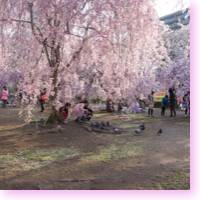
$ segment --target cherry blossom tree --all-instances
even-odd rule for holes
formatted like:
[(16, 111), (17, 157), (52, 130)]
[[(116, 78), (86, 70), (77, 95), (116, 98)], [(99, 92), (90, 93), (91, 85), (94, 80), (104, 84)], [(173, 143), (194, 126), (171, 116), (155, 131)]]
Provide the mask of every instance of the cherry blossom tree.
[(189, 60), (190, 62), (189, 55), (190, 51), (189, 50), (189, 27), (187, 26), (182, 25), (180, 29), (176, 30), (169, 30), (169, 31), (165, 33), (165, 38), (168, 52), (169, 56), (171, 59), (171, 63), (168, 68), (168, 69), (165, 73), (168, 78), (168, 85), (170, 86), (174, 86), (178, 89), (179, 95), (182, 95), (188, 91), (189, 91), (190, 85), (190, 65)]
[(24, 96), (24, 103), (29, 103), (27, 108), (29, 117), (37, 101), (37, 97), (40, 91), (41, 87), (47, 87), (52, 111), (48, 121), (54, 121), (57, 108), (65, 101), (72, 101), (78, 94), (87, 97), (96, 92), (95, 95), (104, 98), (111, 96), (115, 99), (123, 97), (133, 99), (141, 93), (147, 94), (159, 84), (156, 78), (156, 70), (162, 67), (166, 64), (167, 54), (162, 38), (163, 28), (154, 9), (151, 1), (143, 0), (73, 0), (0, 0), (0, 18), (2, 59), (1, 68), (6, 66), (21, 73), (21, 77), (19, 81), (19, 88), (26, 92), (26, 96)]

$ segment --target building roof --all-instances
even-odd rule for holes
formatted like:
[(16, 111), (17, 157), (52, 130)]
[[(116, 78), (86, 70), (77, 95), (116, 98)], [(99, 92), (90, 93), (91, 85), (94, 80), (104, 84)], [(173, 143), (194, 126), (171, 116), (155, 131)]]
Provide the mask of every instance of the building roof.
[(162, 21), (172, 29), (177, 29), (181, 28), (181, 25), (188, 25), (190, 20), (189, 12), (189, 8), (183, 10), (181, 10), (170, 14), (162, 17), (159, 19)]

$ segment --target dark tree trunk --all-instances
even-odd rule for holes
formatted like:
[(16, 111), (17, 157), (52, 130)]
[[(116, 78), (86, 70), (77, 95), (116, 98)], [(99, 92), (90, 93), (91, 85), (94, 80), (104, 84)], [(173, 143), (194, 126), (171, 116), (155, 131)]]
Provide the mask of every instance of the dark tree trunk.
[(58, 93), (58, 73), (60, 62), (60, 47), (58, 44), (57, 47), (52, 49), (51, 56), (51, 62), (53, 65), (53, 69), (54, 67), (52, 78), (53, 78), (52, 85), (53, 91), (53, 95), (49, 98), (51, 106), (51, 112), (49, 118), (48, 116), (47, 124), (57, 124), (59, 121), (59, 114), (57, 110), (56, 109), (56, 101)]

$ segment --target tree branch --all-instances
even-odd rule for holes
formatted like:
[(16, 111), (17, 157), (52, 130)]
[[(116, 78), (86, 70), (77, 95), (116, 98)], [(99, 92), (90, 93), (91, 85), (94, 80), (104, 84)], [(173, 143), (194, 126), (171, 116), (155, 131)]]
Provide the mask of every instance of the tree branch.
[(48, 62), (50, 67), (54, 67), (52, 65), (52, 60), (51, 62), (50, 56), (48, 51), (47, 42), (46, 43), (47, 39), (47, 38), (43, 41), (42, 45), (43, 44), (44, 49)]
[[(39, 27), (35, 25), (34, 21), (33, 20), (33, 3), (28, 3), (30, 15), (30, 21), (31, 27), (33, 34), (38, 41), (39, 43), (43, 43), (44, 40), (43, 35)], [(36, 29), (38, 32), (38, 33), (37, 35)], [(40, 38), (38, 38), (38, 36), (39, 34)]]

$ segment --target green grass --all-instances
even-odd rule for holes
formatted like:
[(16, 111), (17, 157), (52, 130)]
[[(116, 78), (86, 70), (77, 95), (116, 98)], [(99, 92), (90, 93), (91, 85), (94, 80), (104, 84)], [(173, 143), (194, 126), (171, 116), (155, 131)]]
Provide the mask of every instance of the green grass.
[(55, 161), (58, 161), (67, 159), (79, 155), (79, 151), (75, 149), (71, 148), (55, 148), (51, 149), (31, 149), (19, 152), (17, 152), (14, 154), (8, 154), (0, 155), (0, 167), (2, 168), (6, 166), (6, 170), (12, 171), (13, 170), (28, 171), (26, 170), (36, 169), (42, 167)]
[(131, 144), (126, 144), (128, 145), (118, 146), (112, 145), (108, 147), (101, 149), (100, 149), (98, 153), (93, 153), (89, 155), (82, 158), (82, 160), (89, 161), (96, 161), (105, 162), (119, 159), (131, 157), (141, 154), (142, 150), (141, 151), (141, 147), (136, 147)]
[(164, 181), (153, 185), (152, 187), (156, 189), (173, 190), (188, 190), (190, 189), (189, 172), (188, 172), (180, 171), (182, 172), (177, 172), (172, 175)]

